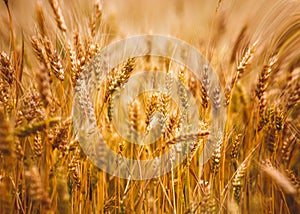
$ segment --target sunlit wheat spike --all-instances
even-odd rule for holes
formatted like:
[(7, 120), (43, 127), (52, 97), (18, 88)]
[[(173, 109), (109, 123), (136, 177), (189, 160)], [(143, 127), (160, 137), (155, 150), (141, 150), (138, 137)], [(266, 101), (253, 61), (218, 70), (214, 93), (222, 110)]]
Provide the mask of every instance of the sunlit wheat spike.
[(69, 40), (67, 43), (67, 50), (70, 58), (71, 64), (71, 77), (73, 85), (74, 86), (75, 86), (80, 75), (82, 71), (85, 64), (86, 64), (87, 60), (88, 51), (85, 51), (85, 48), (83, 44), (82, 43), (82, 39), (80, 35), (79, 34), (78, 30), (75, 30), (73, 33), (73, 42), (72, 44)]
[(148, 99), (147, 98), (146, 113), (146, 121), (145, 119), (146, 129), (150, 128), (149, 127), (149, 125), (153, 116), (154, 112), (158, 109), (158, 97), (156, 93), (154, 93), (147, 97)]
[(260, 131), (263, 127), (265, 125), (264, 122), (264, 118), (266, 103), (266, 90), (268, 82), (269, 77), (272, 70), (277, 60), (277, 57), (275, 56), (270, 58), (266, 65), (264, 65), (264, 67), (262, 71), (259, 75), (259, 77), (256, 90), (256, 96), (258, 97), (259, 103), (259, 121), (258, 130)]
[(226, 96), (226, 103), (229, 104), (229, 100), (233, 89), (235, 85), (242, 76), (249, 64), (250, 64), (254, 54), (256, 48), (257, 42), (254, 42), (247, 50), (244, 54), (243, 56), (238, 63), (238, 64), (236, 67), (236, 69), (233, 77), (231, 80), (230, 85), (228, 85), (228, 90)]
[(269, 124), (268, 123), (272, 124), (274, 122), (274, 118), (275, 108), (272, 106), (266, 110), (265, 115), (265, 124)]
[[(170, 113), (168, 118), (166, 122), (165, 132), (164, 132), (166, 140), (175, 139), (176, 134), (177, 136), (177, 131), (180, 125), (180, 116), (178, 112), (179, 111), (174, 110), (174, 111)], [(169, 142), (173, 142), (172, 140)]]
[(42, 66), (37, 73), (37, 77), (38, 89), (40, 93), (41, 98), (44, 104), (44, 107), (46, 107), (51, 103), (52, 99), (52, 95), (50, 87), (50, 79), (48, 71), (46, 67), (44, 66)]
[(1, 52), (0, 55), (0, 98), (0, 102), (5, 108), (9, 108), (9, 100), (10, 100), (12, 96), (12, 92), (11, 88), (13, 85), (15, 78), (14, 74), (15, 68), (14, 68), (10, 58), (5, 52)]
[(239, 147), (241, 142), (242, 134), (238, 134), (238, 136), (237, 134), (233, 143), (230, 155), (231, 159), (236, 159), (238, 157)]
[(114, 97), (110, 98), (112, 99), (109, 99), (107, 106), (107, 115), (110, 122), (113, 120), (114, 108)]
[(58, 28), (63, 32), (66, 32), (67, 28), (66, 24), (63, 17), (61, 9), (57, 0), (49, 0), (49, 2), (55, 15), (55, 19), (57, 23)]
[(37, 19), (39, 30), (43, 38), (44, 37), (46, 36), (45, 16), (44, 12), (43, 10), (41, 1), (37, 1), (36, 4), (36, 9)]
[(0, 108), (0, 153), (2, 153), (4, 157), (4, 166), (9, 170), (13, 163), (12, 162), (15, 153), (13, 152), (15, 151), (14, 144), (14, 140), (11, 131), (11, 126), (5, 115), (3, 111), (4, 110)]
[(10, 58), (6, 53), (2, 52), (0, 54), (0, 75), (1, 79), (5, 81), (10, 85), (13, 83), (14, 77), (14, 71)]
[(255, 41), (247, 50), (244, 54), (242, 58), (239, 62), (236, 68), (236, 77), (234, 82), (238, 81), (241, 77), (245, 71), (246, 67), (250, 64), (256, 49), (257, 45), (257, 41)]
[(73, 181), (75, 185), (76, 185), (79, 189), (81, 185), (80, 170), (80, 162), (79, 149), (77, 149), (74, 154), (68, 165), (69, 173), (69, 174)]
[(283, 130), (284, 124), (284, 115), (283, 111), (279, 110), (281, 109), (276, 109), (275, 121), (275, 125), (278, 132), (279, 131)]
[(296, 139), (295, 135), (289, 132), (287, 132), (286, 134), (285, 132), (285, 137), (282, 143), (281, 153), (282, 157), (282, 159), (285, 163), (289, 162), (290, 158), (291, 158), (291, 154), (290, 154), (293, 147), (293, 145), (296, 141)]
[(290, 181), (294, 186), (297, 190), (297, 194), (298, 193), (300, 192), (300, 181), (299, 176), (298, 178), (293, 170), (286, 169), (285, 171)]
[(220, 93), (221, 93), (220, 89), (218, 86), (214, 89), (213, 94), (212, 101), (214, 110), (216, 110), (220, 109), (222, 103), (221, 102), (221, 97)]
[(11, 92), (9, 84), (7, 82), (0, 78), (0, 104), (5, 108), (9, 108), (9, 101), (11, 96)]
[(34, 137), (34, 148), (33, 146), (34, 153), (36, 157), (40, 157), (42, 155), (43, 147), (41, 136), (42, 135), (38, 132)]
[(47, 65), (48, 62), (49, 64), (44, 48), (40, 39), (41, 38), (35, 37), (37, 36), (32, 36), (31, 39), (31, 44), (34, 52), (38, 60), (44, 64)]
[(80, 67), (80, 61), (79, 61), (75, 50), (73, 46), (70, 41), (67, 44), (67, 49), (70, 60), (71, 66), (71, 78), (73, 86), (75, 87), (78, 79), (80, 75), (81, 72)]
[(78, 30), (75, 30), (73, 34), (73, 41), (76, 53), (76, 56), (78, 64), (78, 69), (80, 73), (82, 71), (85, 64), (87, 60), (86, 58), (87, 52), (84, 47), (81, 36), (79, 34)]
[(86, 54), (86, 59), (89, 60), (94, 56), (100, 51), (100, 44), (95, 42), (92, 42), (90, 38), (88, 39), (87, 40), (85, 44)]
[(43, 41), (44, 46), (46, 55), (47, 55), (48, 61), (47, 65), (48, 69), (52, 71), (57, 78), (61, 81), (63, 81), (65, 76), (64, 71), (62, 64), (61, 58), (60, 57), (56, 50), (54, 49), (52, 44), (50, 40), (46, 38), (44, 38)]
[(236, 172), (235, 173), (234, 177), (232, 181), (233, 190), (234, 194), (234, 197), (237, 202), (240, 202), (242, 189), (243, 181), (245, 176), (246, 170), (246, 164), (244, 161), (238, 168)]
[(167, 94), (163, 93), (160, 93), (159, 98), (159, 111), (162, 113), (164, 117), (166, 117), (169, 111), (169, 104), (170, 98)]
[(208, 76), (208, 69), (206, 68), (204, 68), (204, 72), (203, 77), (201, 84), (201, 90), (202, 106), (205, 110), (206, 109), (208, 108), (209, 98), (208, 93), (209, 95), (209, 88), (210, 82)]
[(69, 130), (71, 126), (72, 122), (70, 119), (68, 119), (64, 121), (61, 126), (56, 133), (56, 135), (53, 141), (52, 147), (54, 148), (58, 148), (61, 151), (65, 151), (69, 140)]
[(295, 187), (289, 180), (286, 175), (281, 172), (271, 164), (269, 160), (266, 161), (268, 162), (263, 162), (261, 165), (261, 169), (285, 192), (289, 194), (296, 194), (297, 192), (296, 188)]
[[(28, 122), (30, 122), (34, 120), (38, 120), (42, 119), (45, 115), (43, 105), (40, 94), (37, 90), (29, 90), (23, 99), (21, 111), (18, 114), (18, 116), (20, 116), (19, 120), (21, 120), (25, 118)], [(23, 121), (20, 121), (18, 122), (22, 124)]]
[(94, 5), (94, 15), (92, 20), (90, 24), (90, 28), (91, 34), (93, 37), (96, 35), (96, 25), (98, 24), (102, 17), (103, 10), (102, 3), (101, 4), (100, 0), (95, 0)]
[(259, 77), (257, 85), (256, 94), (259, 100), (262, 97), (266, 90), (268, 80), (273, 67), (275, 64), (277, 60), (276, 56), (272, 57), (271, 57), (264, 67), (262, 71), (259, 75)]
[[(178, 87), (180, 102), (181, 100), (181, 104), (184, 109), (187, 109), (188, 105), (188, 96), (186, 88), (185, 89), (184, 85), (186, 81), (186, 68), (183, 66), (182, 65), (179, 69), (178, 75), (179, 81), (180, 79), (181, 84), (179, 84), (179, 89)], [(183, 112), (183, 114), (182, 118), (186, 117), (184, 116), (185, 112)]]
[(85, 54), (84, 50), (81, 37), (78, 31), (79, 30), (75, 30), (73, 33), (73, 40), (74, 46), (76, 49), (76, 54), (79, 60), (81, 60), (82, 57), (83, 59)]
[(218, 173), (220, 168), (221, 154), (221, 145), (217, 145), (217, 146), (213, 152), (212, 156), (212, 160), (211, 169), (213, 175), (214, 173), (214, 175)]
[(270, 125), (267, 130), (266, 133), (265, 138), (265, 142), (267, 146), (268, 149), (271, 153), (272, 155), (277, 149), (277, 132), (274, 126)]
[(110, 73), (114, 76), (109, 76), (108, 79), (108, 89), (107, 89), (105, 94), (104, 103), (106, 103), (112, 93), (114, 93), (116, 89), (120, 88), (123, 84), (127, 82), (131, 74), (134, 69), (135, 65), (135, 59), (133, 58), (131, 58), (127, 60), (126, 61), (122, 66), (120, 70), (113, 69), (115, 71)]

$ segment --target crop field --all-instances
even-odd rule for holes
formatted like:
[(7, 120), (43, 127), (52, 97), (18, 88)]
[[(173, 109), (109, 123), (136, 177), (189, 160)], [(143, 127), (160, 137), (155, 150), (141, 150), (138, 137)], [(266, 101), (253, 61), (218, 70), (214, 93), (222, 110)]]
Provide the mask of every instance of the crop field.
[(131, 213), (159, 214), (168, 213), (300, 213), (300, 0), (93, 0), (2, 0), (0, 4), (0, 214), (27, 213)]

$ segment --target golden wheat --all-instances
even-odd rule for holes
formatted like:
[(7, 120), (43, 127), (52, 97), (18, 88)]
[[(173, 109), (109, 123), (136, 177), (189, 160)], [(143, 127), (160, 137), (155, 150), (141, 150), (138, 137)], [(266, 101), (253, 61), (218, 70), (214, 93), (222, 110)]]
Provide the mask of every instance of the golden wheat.
[[(220, 1), (186, 1), (180, 0), (154, 1), (99, 1), (18, 0), (14, 1), (5, 0), (0, 3), (0, 194), (0, 213), (215, 213), (298, 213), (300, 209), (300, 164), (299, 159), (300, 125), (300, 44), (299, 1)], [(204, 54), (219, 76), (220, 87), (212, 87), (208, 65), (202, 65), (202, 80), (187, 67), (170, 58), (149, 55), (130, 58), (118, 64), (103, 77), (105, 66), (96, 74), (98, 79), (86, 88), (79, 86), (90, 76), (89, 69), (100, 68), (106, 58), (97, 54), (106, 46), (122, 38), (137, 34), (162, 34), (175, 36), (188, 42)], [(148, 159), (157, 160), (159, 156), (167, 154), (171, 164), (175, 163), (177, 151), (192, 150), (186, 159), (171, 171), (159, 177), (140, 181), (132, 179), (131, 175), (125, 179), (110, 175), (97, 167), (111, 163), (104, 147), (91, 140), (86, 147), (81, 145), (82, 139), (75, 127), (83, 125), (73, 123), (75, 109), (72, 105), (74, 101), (78, 101), (80, 111), (91, 123), (96, 125), (108, 146), (120, 157), (144, 160)], [(162, 83), (165, 91), (151, 91), (140, 95), (127, 105), (128, 112), (116, 113), (119, 96), (122, 90), (139, 71), (151, 73), (166, 72), (166, 79), (162, 81), (154, 75), (148, 81), (155, 87)], [(210, 128), (216, 112), (223, 106), (228, 107), (223, 116), (227, 118), (222, 139), (214, 146), (210, 145), (210, 136), (216, 134)], [(189, 114), (190, 97), (194, 99), (199, 113), (199, 130), (182, 127), (195, 116)], [(150, 145), (137, 145), (132, 142), (141, 142), (140, 134), (147, 137), (157, 131), (154, 126), (158, 126), (160, 136)], [(213, 154), (210, 160), (202, 166), (206, 154), (205, 149)], [(122, 123), (126, 137), (122, 136), (115, 121)], [(153, 164), (146, 169), (150, 172), (163, 169)], [(89, 89), (95, 86), (98, 90), (95, 101)], [(178, 92), (180, 107), (173, 101), (174, 91)], [(132, 90), (137, 90), (143, 82), (134, 82)], [(181, 53), (184, 60), (189, 61), (187, 53)], [(155, 48), (152, 43), (148, 42), (148, 50)], [(91, 157), (86, 155), (86, 151), (91, 151)], [(117, 162), (115, 171), (120, 170)], [(179, 143), (187, 145), (180, 148)]]

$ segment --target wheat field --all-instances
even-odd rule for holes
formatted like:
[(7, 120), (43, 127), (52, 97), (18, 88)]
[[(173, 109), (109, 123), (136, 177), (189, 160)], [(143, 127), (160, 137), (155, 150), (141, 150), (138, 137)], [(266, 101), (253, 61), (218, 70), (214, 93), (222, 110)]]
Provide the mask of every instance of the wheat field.
[[(89, 0), (2, 0), (0, 7), (0, 213), (209, 213), (299, 213), (300, 207), (300, 0), (188, 0), (147, 1), (143, 0)], [(99, 99), (93, 101), (98, 127), (105, 141), (114, 152), (121, 156), (143, 160), (154, 158), (162, 155), (178, 142), (193, 143), (192, 153), (179, 165), (169, 172), (158, 177), (142, 180), (114, 176), (97, 167), (83, 150), (74, 123), (73, 101), (82, 72), (89, 71), (90, 64), (106, 46), (122, 39), (141, 34), (157, 34), (176, 37), (197, 48), (208, 61), (218, 75), (222, 90), (215, 90), (213, 101), (209, 95), (206, 78), (198, 82), (193, 72), (184, 66), (163, 57), (146, 56), (127, 59), (112, 69), (99, 86)], [(179, 89), (178, 97), (183, 104), (188, 106), (188, 96), (195, 98), (202, 130), (194, 134), (182, 130), (182, 113), (172, 98), (172, 82), (168, 82), (166, 92), (142, 93), (128, 107), (128, 112), (119, 113), (116, 123), (122, 123), (126, 131), (126, 138), (120, 136), (113, 124), (116, 104), (115, 94), (129, 84), (133, 91), (139, 86), (129, 81), (139, 70), (172, 73), (184, 87)], [(209, 114), (215, 101), (228, 109), (223, 116), (225, 124), (221, 141), (212, 148), (212, 156), (203, 166), (200, 161), (201, 153), (206, 146), (207, 136), (211, 134), (209, 127), (214, 118)], [(152, 145), (136, 145), (130, 141), (139, 140), (135, 133), (148, 133), (157, 116), (158, 111), (165, 124), (158, 139)], [(108, 156), (98, 147), (97, 156), (104, 164)], [(80, 103), (82, 110), (89, 114), (89, 106), (83, 97)], [(159, 84), (160, 80), (153, 79), (151, 84)], [(224, 102), (219, 101), (219, 96), (224, 96)]]

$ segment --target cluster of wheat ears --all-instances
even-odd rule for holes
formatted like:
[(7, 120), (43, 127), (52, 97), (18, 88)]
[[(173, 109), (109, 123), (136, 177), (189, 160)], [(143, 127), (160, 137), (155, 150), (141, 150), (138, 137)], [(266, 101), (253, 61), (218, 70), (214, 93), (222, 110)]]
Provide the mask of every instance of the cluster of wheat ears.
[[(117, 154), (136, 159), (150, 159), (162, 155), (176, 143), (194, 141), (196, 146), (191, 155), (181, 164), (170, 172), (157, 178), (139, 181), (114, 177), (97, 168), (83, 152), (72, 124), (72, 103), (77, 80), (85, 66), (103, 47), (124, 36), (116, 18), (107, 15), (102, 2), (68, 1), (49, 0), (45, 1), (28, 1), (28, 7), (34, 7), (34, 25), (25, 25), (27, 19), (14, 10), (19, 1), (3, 0), (1, 4), (0, 51), (0, 213), (255, 213), (297, 213), (300, 209), (300, 67), (300, 2), (296, 0), (278, 1), (268, 1), (265, 11), (270, 11), (243, 22), (234, 16), (234, 32), (227, 27), (230, 12), (237, 9), (228, 5), (230, 1), (215, 1), (208, 37), (197, 40), (192, 44), (204, 53), (219, 75), (224, 90), (215, 92), (214, 97), (224, 93), (227, 101), (218, 105), (227, 105), (227, 118), (222, 143), (217, 144), (209, 161), (202, 166), (199, 158), (209, 132), (211, 103), (208, 94), (206, 80), (198, 81), (192, 72), (170, 59), (148, 56), (130, 59), (120, 64), (110, 72), (99, 88), (102, 95), (96, 104), (97, 125), (107, 143)], [(193, 134), (181, 132), (181, 113), (169, 93), (144, 93), (128, 106), (128, 121), (119, 118), (128, 128), (127, 139), (120, 137), (112, 123), (114, 101), (113, 94), (125, 85), (132, 75), (139, 70), (158, 70), (173, 74), (187, 87), (197, 103), (203, 131)], [(128, 141), (136, 137), (135, 132), (146, 133), (151, 125), (156, 112), (160, 112), (166, 124), (161, 135), (153, 145), (138, 146)], [(167, 3), (165, 7), (175, 4), (179, 19), (187, 17), (184, 7), (187, 2), (178, 0)], [(180, 102), (187, 103), (187, 93), (179, 89)], [(76, 4), (87, 5), (84, 13), (78, 13)], [(105, 162), (106, 157), (99, 147), (99, 156)], [(190, 23), (182, 21), (175, 24), (185, 27)], [(185, 31), (177, 36), (185, 39)]]

